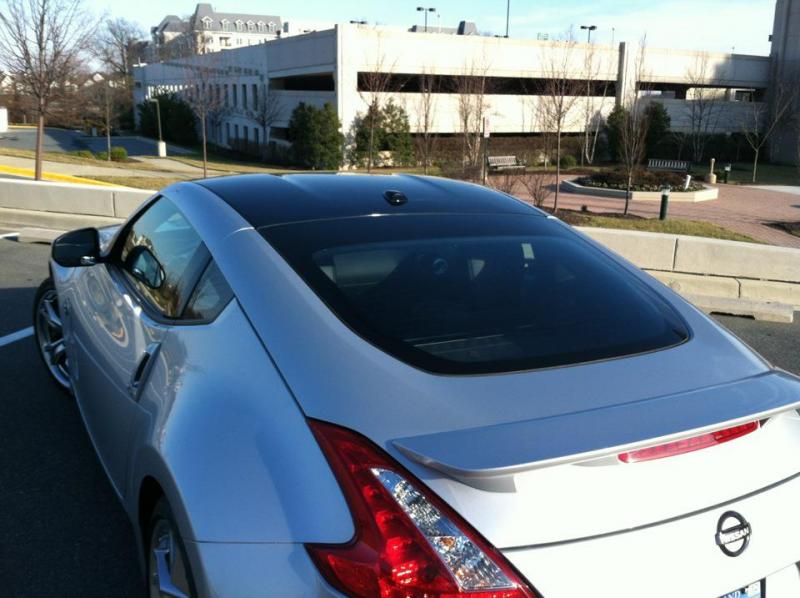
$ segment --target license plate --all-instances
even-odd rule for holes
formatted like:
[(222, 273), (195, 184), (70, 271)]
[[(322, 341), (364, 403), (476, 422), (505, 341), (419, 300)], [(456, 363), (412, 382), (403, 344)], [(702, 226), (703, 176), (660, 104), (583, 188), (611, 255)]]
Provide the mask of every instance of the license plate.
[(744, 588), (733, 591), (726, 594), (719, 598), (765, 598), (764, 585), (764, 580), (750, 584), (750, 585)]

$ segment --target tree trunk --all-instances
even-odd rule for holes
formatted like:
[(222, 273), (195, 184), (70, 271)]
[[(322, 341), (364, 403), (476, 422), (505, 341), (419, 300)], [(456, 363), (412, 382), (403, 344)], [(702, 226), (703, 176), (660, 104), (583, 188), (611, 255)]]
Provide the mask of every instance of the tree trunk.
[(628, 173), (627, 182), (624, 211), (623, 215), (627, 216), (628, 215), (630, 199), (631, 199), (632, 187), (632, 169), (629, 169)]
[(427, 132), (425, 132), (423, 136), (423, 171), (426, 176), (428, 173), (429, 151), (429, 141)]
[(111, 137), (110, 114), (110, 105), (108, 93), (108, 88), (106, 88), (106, 104), (105, 109), (106, 123), (105, 121), (106, 129), (107, 158), (107, 161), (111, 161)]
[(201, 132), (202, 140), (203, 162), (203, 178), (207, 178), (207, 149), (206, 126), (206, 120), (204, 115), (201, 119)]
[(757, 182), (757, 170), (760, 151), (760, 148), (756, 148), (754, 152), (754, 157), (752, 177), (752, 182), (755, 183)]
[(42, 180), (43, 142), (45, 118), (44, 109), (41, 103), (40, 103), (38, 111), (37, 126), (36, 151), (35, 156), (35, 180)]
[(556, 164), (556, 179), (555, 184), (554, 207), (554, 214), (557, 214), (558, 210), (561, 166), (560, 162), (561, 154), (561, 128), (560, 124), (557, 128), (557, 141)]
[(373, 161), (374, 134), (375, 121), (375, 109), (371, 107), (370, 122), (370, 134), (368, 152), (367, 172), (371, 173)]

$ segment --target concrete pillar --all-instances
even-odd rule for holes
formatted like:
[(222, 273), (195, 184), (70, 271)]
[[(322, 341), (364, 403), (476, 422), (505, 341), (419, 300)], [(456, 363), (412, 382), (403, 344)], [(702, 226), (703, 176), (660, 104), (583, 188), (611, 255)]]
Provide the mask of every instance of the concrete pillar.
[(163, 141), (158, 141), (157, 144), (157, 149), (158, 157), (163, 158), (167, 157), (167, 147), (165, 142)]
[(0, 133), (6, 133), (8, 130), (8, 113), (6, 108), (0, 106)]
[(628, 104), (635, 97), (636, 89), (636, 66), (635, 62), (636, 58), (635, 53), (632, 57), (630, 45), (626, 42), (619, 43), (619, 55), (617, 81), (616, 100), (616, 104), (624, 106)]
[[(800, 0), (777, 0), (773, 27), (771, 57), (771, 76), (773, 81), (784, 79), (800, 81)], [(797, 163), (798, 157), (798, 138), (800, 134), (800, 124), (795, 123), (793, 127), (784, 127), (775, 134), (770, 144), (772, 160), (790, 163)], [(795, 109), (800, 112), (800, 101)]]

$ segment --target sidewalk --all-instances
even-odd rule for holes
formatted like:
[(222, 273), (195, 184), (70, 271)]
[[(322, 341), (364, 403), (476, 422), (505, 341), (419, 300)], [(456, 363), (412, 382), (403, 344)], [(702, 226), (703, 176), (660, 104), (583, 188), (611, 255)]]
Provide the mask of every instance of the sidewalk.
[[(710, 222), (769, 244), (788, 247), (800, 248), (800, 238), (767, 225), (772, 222), (800, 222), (800, 199), (798, 191), (785, 192), (759, 187), (750, 187), (719, 184), (719, 199), (697, 203), (670, 203), (668, 216), (688, 220), (694, 220)], [(559, 207), (579, 211), (584, 204), (591, 212), (621, 212), (624, 207), (624, 200), (573, 194), (561, 191), (559, 198)], [(630, 213), (650, 218), (658, 216), (660, 206), (658, 201), (633, 201), (630, 205)], [(552, 194), (545, 205), (552, 206), (553, 199)], [(570, 176), (561, 179), (572, 179), (576, 177)]]
[[(122, 176), (145, 177), (161, 177), (175, 173), (164, 170), (152, 170), (137, 168), (122, 168), (99, 165), (72, 164), (44, 160), (43, 165), (43, 170), (50, 173), (90, 178), (94, 175), (99, 176)], [(35, 159), (0, 155), (0, 166), (6, 166), (21, 169), (33, 169), (35, 165)], [(185, 173), (178, 173), (179, 176)]]

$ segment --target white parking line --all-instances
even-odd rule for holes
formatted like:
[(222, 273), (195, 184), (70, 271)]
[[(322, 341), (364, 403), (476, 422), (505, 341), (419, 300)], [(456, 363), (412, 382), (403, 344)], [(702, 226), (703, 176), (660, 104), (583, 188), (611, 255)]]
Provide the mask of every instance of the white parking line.
[(10, 233), (0, 234), (0, 239), (12, 238), (16, 238), (20, 235), (19, 234), (18, 232), (12, 232)]
[(27, 328), (7, 335), (0, 338), (0, 347), (13, 343), (17, 341), (22, 340), (34, 334), (34, 329), (32, 326)]

